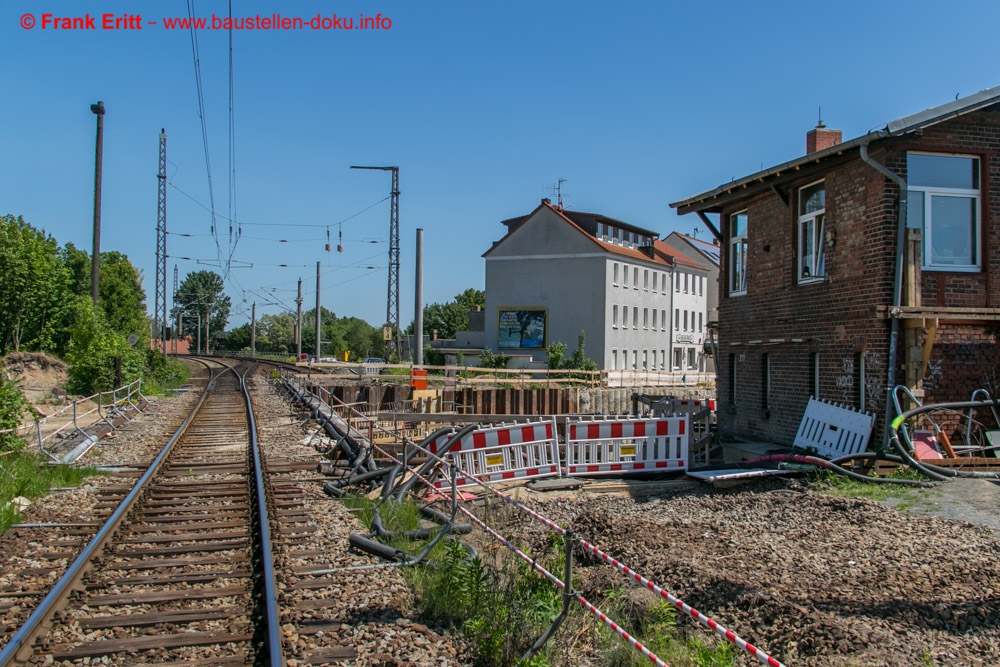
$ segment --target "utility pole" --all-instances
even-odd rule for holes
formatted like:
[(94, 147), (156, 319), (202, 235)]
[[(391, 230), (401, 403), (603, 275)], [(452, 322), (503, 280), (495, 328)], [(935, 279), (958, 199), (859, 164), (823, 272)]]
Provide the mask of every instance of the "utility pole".
[(302, 350), (302, 296), (302, 279), (299, 277), (298, 284), (298, 293), (296, 301), (297, 307), (297, 323), (295, 340), (296, 338), (296, 358), (297, 362), (301, 358)]
[(423, 365), (423, 311), (422, 294), (423, 272), (423, 229), (419, 227), (416, 231), (416, 253), (415, 294), (414, 339), (414, 364)]
[(390, 217), (390, 235), (388, 291), (386, 323), (391, 327), (394, 332), (397, 353), (401, 343), (399, 328), (400, 321), (399, 280), (400, 255), (399, 218), (399, 166), (378, 167), (374, 166), (351, 166), (350, 169), (358, 169), (390, 171), (392, 175), (391, 206)]
[(157, 209), (156, 286), (154, 305), (154, 318), (160, 327), (161, 351), (166, 354), (167, 305), (166, 290), (167, 271), (166, 228), (166, 140), (165, 129), (161, 127), (161, 132), (159, 136), (158, 205)]
[[(177, 342), (182, 334), (180, 321), (180, 317), (179, 315), (178, 324), (178, 328), (173, 337), (171, 343), (171, 349), (173, 354), (177, 354)], [(175, 263), (173, 275), (173, 299), (175, 300), (179, 287), (179, 282), (178, 267)], [(176, 307), (176, 302), (174, 304)]]
[(103, 100), (91, 105), (91, 110), (97, 117), (95, 161), (94, 202), (93, 225), (93, 250), (91, 280), (92, 278), (91, 293), (93, 303), (96, 309), (99, 296), (100, 245), (101, 204), (102, 182), (103, 125), (105, 110)]
[(320, 358), (321, 346), (321, 307), (320, 282), (321, 262), (317, 261), (316, 274), (316, 294), (315, 317), (315, 360), (317, 364)]
[(256, 305), (255, 301), (252, 305), (252, 316), (251, 339), (251, 358), (255, 358), (256, 348)]

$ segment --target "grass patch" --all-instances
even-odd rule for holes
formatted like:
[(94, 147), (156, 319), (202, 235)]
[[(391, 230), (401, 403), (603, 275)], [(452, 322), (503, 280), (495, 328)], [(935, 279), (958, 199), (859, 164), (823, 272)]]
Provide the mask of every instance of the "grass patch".
[[(819, 471), (808, 480), (811, 490), (835, 497), (860, 498), (881, 502), (894, 497), (901, 501), (900, 505), (909, 505), (919, 500), (926, 489), (901, 485), (859, 481), (827, 471)], [(896, 479), (928, 481), (924, 476), (908, 467), (902, 465), (884, 479)]]
[(21, 515), (17, 508), (10, 503), (14, 497), (36, 498), (46, 494), (50, 488), (76, 486), (86, 477), (101, 474), (93, 468), (85, 468), (62, 465), (50, 465), (36, 455), (24, 452), (13, 452), (0, 457), (0, 533), (4, 532), (12, 525), (20, 521)]

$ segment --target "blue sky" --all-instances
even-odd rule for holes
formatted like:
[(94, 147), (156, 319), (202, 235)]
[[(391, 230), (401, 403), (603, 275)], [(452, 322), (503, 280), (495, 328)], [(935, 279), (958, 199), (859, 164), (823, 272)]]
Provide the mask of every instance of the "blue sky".
[[(561, 177), (566, 207), (605, 214), (665, 234), (695, 229), (696, 217), (676, 218), (668, 203), (800, 155), (821, 105), (825, 122), (850, 138), (882, 123), (1000, 83), (1000, 45), (994, 37), (1000, 9), (996, 2), (950, 2), (946, 12), (923, 2), (526, 2), (401, 2), (235, 2), (234, 16), (389, 16), (393, 26), (381, 31), (234, 31), (235, 218), (245, 223), (233, 258), (250, 267), (233, 268), (226, 286), (234, 304), (231, 326), (248, 320), (250, 303), (257, 300), (259, 314), (292, 308), (296, 281), (303, 277), (306, 309), (314, 302), (315, 264), (323, 263), (323, 306), (380, 325), (386, 314), (389, 174), (348, 170), (351, 164), (400, 165), (401, 319), (407, 324), (413, 316), (414, 229), (425, 228), (425, 301), (445, 301), (468, 287), (484, 287), (484, 253), (504, 232), (499, 220), (529, 212)], [(4, 0), (0, 7), (0, 86), (6, 103), (0, 106), (0, 213), (12, 213), (89, 251), (91, 240), (95, 119), (88, 106), (100, 99), (106, 103), (102, 249), (123, 251), (144, 273), (149, 309), (153, 302), (158, 134), (162, 126), (168, 134), (168, 230), (202, 236), (168, 236), (170, 288), (174, 263), (183, 275), (218, 257), (205, 205), (210, 201), (189, 31), (164, 29), (163, 17), (187, 17), (185, 1)], [(200, 31), (198, 39), (220, 246), (229, 255), (228, 32)], [(159, 23), (139, 30), (58, 31), (41, 28), (42, 13), (80, 17), (132, 13)], [(197, 16), (227, 15), (229, 3), (201, 0), (194, 4)], [(342, 224), (345, 252), (336, 253), (338, 222), (369, 208)], [(36, 18), (35, 28), (25, 31), (19, 22), (26, 12)], [(334, 252), (324, 251), (329, 224)]]

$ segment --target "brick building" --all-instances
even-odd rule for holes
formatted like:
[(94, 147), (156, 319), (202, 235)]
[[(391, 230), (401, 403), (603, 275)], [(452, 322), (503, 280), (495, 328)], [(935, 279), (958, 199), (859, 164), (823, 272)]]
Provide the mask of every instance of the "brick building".
[[(1000, 86), (892, 122), (877, 130), (843, 143), (840, 132), (819, 125), (807, 134), (807, 155), (671, 204), (681, 214), (696, 212), (720, 241), (718, 390), (720, 429), (734, 435), (791, 443), (810, 395), (861, 408), (877, 417), (873, 442), (884, 437), (888, 388), (902, 383), (924, 394), (924, 402), (968, 400), (974, 389), (999, 383), (1000, 375)], [(719, 226), (706, 214), (717, 214)]]

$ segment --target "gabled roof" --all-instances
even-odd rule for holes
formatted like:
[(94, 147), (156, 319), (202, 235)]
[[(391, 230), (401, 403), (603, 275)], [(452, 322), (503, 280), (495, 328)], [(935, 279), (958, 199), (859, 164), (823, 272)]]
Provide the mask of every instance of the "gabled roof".
[(656, 239), (654, 242), (654, 252), (668, 260), (671, 264), (704, 270), (709, 268), (702, 263), (679, 252), (675, 249), (671, 247), (662, 240)]
[(572, 228), (595, 244), (599, 249), (612, 254), (640, 261), (667, 266), (681, 265), (693, 268), (704, 268), (699, 264), (678, 253), (658, 240), (654, 241), (654, 245), (651, 254), (636, 248), (629, 248), (599, 239), (585, 231), (572, 217), (593, 217), (650, 236), (656, 236), (657, 233), (597, 214), (562, 210), (543, 201), (534, 211), (527, 215), (501, 221), (508, 227), (507, 234), (481, 256), (487, 257), (527, 221), (543, 209), (547, 209), (554, 213)]
[(914, 132), (938, 123), (1000, 103), (1000, 86), (996, 86), (961, 99), (886, 123), (883, 128), (871, 131), (856, 138), (721, 185), (711, 190), (668, 204), (682, 214), (693, 212), (719, 212), (721, 204), (735, 193), (737, 197), (751, 186), (768, 186), (784, 174), (799, 170), (805, 166), (838, 156), (859, 148), (861, 144)]
[(721, 245), (710, 243), (679, 232), (674, 232), (669, 236), (676, 236), (684, 241), (716, 267), (719, 267), (721, 262)]

